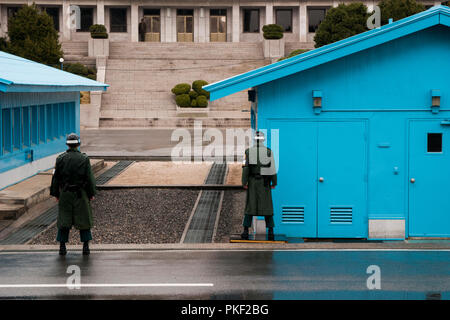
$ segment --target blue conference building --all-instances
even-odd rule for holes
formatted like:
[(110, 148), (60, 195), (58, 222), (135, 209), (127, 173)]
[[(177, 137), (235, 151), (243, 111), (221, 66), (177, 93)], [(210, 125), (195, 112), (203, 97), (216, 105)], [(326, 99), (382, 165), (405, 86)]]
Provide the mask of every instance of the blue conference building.
[(80, 122), (80, 91), (97, 91), (106, 90), (107, 85), (3, 52), (0, 52), (0, 189), (20, 181), (41, 171), (53, 167), (57, 155), (66, 149), (65, 138), (68, 133), (74, 132), (79, 134)]
[(436, 6), (423, 12), (343, 40), (204, 87), (210, 93), (213, 100), (250, 88), (256, 91), (256, 98), (251, 110), (256, 116), (253, 126), (267, 131), (267, 145), (278, 153), (278, 185), (273, 194), (277, 233), (285, 234), (290, 237), (331, 238), (401, 239), (419, 237), (450, 237), (450, 27), (450, 9), (445, 6)]

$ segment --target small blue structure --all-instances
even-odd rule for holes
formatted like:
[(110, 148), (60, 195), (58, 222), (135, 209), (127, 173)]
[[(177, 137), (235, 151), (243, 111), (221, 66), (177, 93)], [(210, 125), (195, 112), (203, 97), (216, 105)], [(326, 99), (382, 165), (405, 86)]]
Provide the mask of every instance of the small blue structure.
[(69, 133), (74, 132), (79, 134), (80, 120), (80, 91), (93, 91), (106, 90), (107, 85), (50, 67), (0, 51), (0, 189), (35, 174), (39, 171), (48, 169), (53, 166), (57, 154), (65, 150), (65, 136)]
[(213, 100), (252, 87), (256, 92), (257, 129), (267, 129), (268, 145), (278, 154), (278, 185), (273, 194), (277, 232), (292, 237), (398, 239), (417, 237), (450, 237), (450, 36), (450, 8), (443, 6), (437, 6), (423, 12), (384, 26), (264, 67), (206, 86)]

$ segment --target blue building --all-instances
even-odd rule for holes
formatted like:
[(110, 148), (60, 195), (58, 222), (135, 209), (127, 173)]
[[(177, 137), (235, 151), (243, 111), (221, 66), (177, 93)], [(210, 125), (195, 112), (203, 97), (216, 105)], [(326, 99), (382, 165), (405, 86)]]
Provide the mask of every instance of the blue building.
[[(450, 8), (437, 5), (426, 11), (384, 26), (264, 67), (206, 86), (213, 100), (249, 88), (255, 88), (257, 97), (253, 107), (259, 129), (267, 129), (268, 145), (278, 152), (278, 186), (273, 192), (277, 232), (293, 237), (393, 239), (419, 237), (450, 237), (450, 28)], [(272, 130), (279, 134), (276, 142), (273, 137)]]
[(53, 167), (57, 155), (66, 149), (65, 138), (68, 133), (75, 132), (79, 134), (80, 122), (80, 91), (93, 91), (106, 90), (107, 85), (28, 60), (0, 51), (0, 189), (17, 182), (38, 172)]

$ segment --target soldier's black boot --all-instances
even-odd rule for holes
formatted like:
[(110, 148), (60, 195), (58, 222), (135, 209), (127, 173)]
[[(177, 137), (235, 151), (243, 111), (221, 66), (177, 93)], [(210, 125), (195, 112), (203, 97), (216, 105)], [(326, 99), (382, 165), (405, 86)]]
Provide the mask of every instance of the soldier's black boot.
[(273, 229), (274, 228), (270, 227), (268, 229), (268, 239), (269, 241), (273, 241), (274, 239), (274, 234)]
[(83, 243), (83, 249), (82, 254), (85, 255), (89, 255), (90, 253), (89, 245), (88, 241), (84, 242)]
[(67, 251), (66, 247), (65, 242), (60, 242), (59, 256), (60, 255), (65, 256), (67, 253)]
[(241, 235), (241, 239), (246, 240), (248, 240), (249, 236), (249, 229), (248, 227), (244, 227), (244, 230), (242, 234)]

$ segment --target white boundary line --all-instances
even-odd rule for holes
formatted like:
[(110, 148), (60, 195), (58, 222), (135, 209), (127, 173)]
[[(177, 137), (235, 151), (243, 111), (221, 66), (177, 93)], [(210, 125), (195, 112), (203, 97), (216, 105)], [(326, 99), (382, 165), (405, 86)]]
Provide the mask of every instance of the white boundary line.
[[(425, 248), (421, 249), (415, 248), (410, 249), (404, 248), (394, 248), (390, 249), (374, 248), (361, 248), (363, 249), (355, 248), (315, 248), (293, 249), (216, 249), (151, 249), (91, 249), (91, 254), (102, 253), (108, 253), (112, 254), (117, 253), (155, 253), (162, 252), (166, 253), (171, 252), (315, 252), (313, 251), (321, 252), (352, 251), (356, 252), (375, 251), (384, 251), (391, 252), (400, 251), (423, 252), (450, 252), (450, 249), (431, 249)], [(0, 255), (17, 254), (57, 254), (57, 249), (54, 250), (41, 250), (31, 251), (27, 250), (21, 251), (0, 251)], [(70, 250), (69, 248), (68, 252), (72, 251), (76, 252), (81, 250)]]
[(104, 284), (101, 283), (97, 284), (8, 284), (0, 285), (0, 289), (5, 288), (66, 288), (70, 289), (81, 288), (96, 288), (125, 287), (212, 287), (215, 285), (212, 283), (146, 283), (138, 284), (134, 283), (128, 284)]

